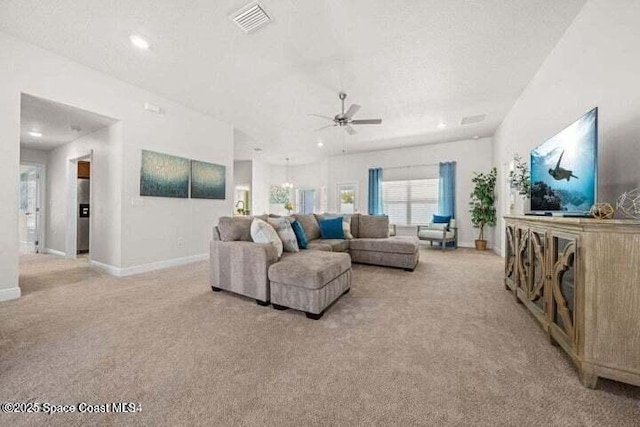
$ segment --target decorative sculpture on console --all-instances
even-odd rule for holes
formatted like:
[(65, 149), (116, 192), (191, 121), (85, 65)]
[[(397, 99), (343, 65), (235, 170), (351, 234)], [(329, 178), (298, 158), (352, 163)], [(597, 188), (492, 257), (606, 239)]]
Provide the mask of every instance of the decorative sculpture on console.
[(616, 211), (614, 207), (609, 203), (595, 203), (591, 208), (588, 214), (597, 219), (612, 219), (614, 216)]
[(618, 211), (628, 218), (640, 219), (640, 187), (638, 187), (622, 194), (618, 197), (616, 205)]

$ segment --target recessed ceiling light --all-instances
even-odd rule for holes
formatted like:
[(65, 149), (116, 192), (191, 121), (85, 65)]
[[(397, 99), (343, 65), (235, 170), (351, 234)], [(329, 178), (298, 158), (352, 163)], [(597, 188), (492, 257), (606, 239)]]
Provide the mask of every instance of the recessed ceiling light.
[(324, 146), (323, 142), (319, 141), (317, 144), (318, 147), (322, 148)]
[(136, 47), (143, 50), (147, 50), (151, 47), (150, 46), (149, 42), (141, 36), (139, 35), (134, 34), (129, 37), (132, 44)]
[(474, 140), (478, 140), (480, 137), (478, 135), (474, 135), (473, 138)]
[(442, 129), (446, 127), (446, 124), (445, 123), (441, 121), (437, 126), (437, 128)]
[(28, 134), (33, 137), (39, 138), (42, 137), (42, 133), (37, 131), (30, 131)]

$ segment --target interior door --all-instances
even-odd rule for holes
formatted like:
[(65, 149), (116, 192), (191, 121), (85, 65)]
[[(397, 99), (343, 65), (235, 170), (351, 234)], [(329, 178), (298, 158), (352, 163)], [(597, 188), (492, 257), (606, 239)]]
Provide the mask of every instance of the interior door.
[(21, 166), (20, 185), (19, 225), (20, 246), (22, 252), (31, 253), (38, 253), (40, 244), (39, 240), (40, 212), (39, 200), (40, 182), (40, 168), (36, 166)]

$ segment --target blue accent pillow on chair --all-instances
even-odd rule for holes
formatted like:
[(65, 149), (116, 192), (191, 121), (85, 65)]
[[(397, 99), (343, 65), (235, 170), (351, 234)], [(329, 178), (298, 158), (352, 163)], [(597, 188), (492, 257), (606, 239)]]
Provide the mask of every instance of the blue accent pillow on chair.
[(433, 216), (432, 223), (435, 224), (450, 224), (451, 218), (451, 216), (445, 216), (434, 214)]
[(321, 237), (324, 239), (345, 239), (345, 237), (342, 222), (343, 224), (343, 218), (341, 215), (340, 217), (320, 219), (319, 224)]
[(296, 220), (295, 220), (291, 222), (291, 225), (296, 236), (298, 243), (299, 248), (303, 249), (307, 249), (308, 245), (308, 239), (304, 230), (301, 224)]

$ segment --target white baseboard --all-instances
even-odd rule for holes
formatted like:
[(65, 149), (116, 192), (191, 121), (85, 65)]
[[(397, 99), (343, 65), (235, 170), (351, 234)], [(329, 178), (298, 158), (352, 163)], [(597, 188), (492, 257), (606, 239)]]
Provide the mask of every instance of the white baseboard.
[(21, 291), (19, 287), (12, 287), (14, 288), (0, 289), (0, 301), (6, 301), (20, 298), (21, 294)]
[(44, 251), (44, 253), (61, 257), (66, 257), (66, 253), (53, 249), (49, 248), (45, 248)]
[(101, 270), (111, 275), (119, 277), (123, 275), (121, 274), (122, 268), (98, 262), (99, 261), (90, 260), (90, 266)]
[(178, 258), (161, 261), (124, 268), (108, 265), (93, 260), (89, 261), (91, 265), (104, 271), (114, 276), (121, 277), (129, 276), (143, 273), (192, 263), (202, 261), (209, 259), (209, 252), (201, 254)]

